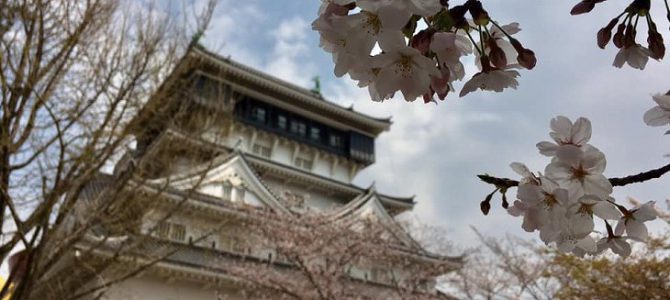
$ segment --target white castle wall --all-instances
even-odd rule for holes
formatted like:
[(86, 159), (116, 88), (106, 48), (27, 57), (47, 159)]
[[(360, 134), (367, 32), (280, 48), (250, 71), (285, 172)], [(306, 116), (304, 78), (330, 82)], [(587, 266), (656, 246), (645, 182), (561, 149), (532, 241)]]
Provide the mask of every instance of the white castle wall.
[(148, 275), (129, 279), (121, 283), (112, 286), (111, 288), (102, 299), (109, 300), (209, 300), (228, 299), (232, 300), (245, 298), (237, 294), (236, 291), (224, 287), (218, 288), (211, 287), (201, 283), (199, 284), (183, 280), (174, 280), (169, 282), (163, 279)]

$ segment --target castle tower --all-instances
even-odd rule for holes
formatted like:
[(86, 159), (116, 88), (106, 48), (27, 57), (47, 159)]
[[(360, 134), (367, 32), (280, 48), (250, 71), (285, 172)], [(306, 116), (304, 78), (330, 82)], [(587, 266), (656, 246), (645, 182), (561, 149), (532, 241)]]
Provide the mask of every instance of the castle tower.
[[(450, 271), (462, 265), (459, 258), (434, 256), (423, 249), (393, 220), (399, 213), (413, 209), (414, 197), (397, 197), (378, 192), (374, 187), (358, 187), (351, 182), (358, 173), (375, 162), (375, 139), (390, 128), (391, 120), (372, 117), (327, 101), (317, 92), (305, 89), (237, 63), (198, 46), (184, 58), (165, 82), (160, 92), (149, 101), (136, 121), (135, 149), (118, 162), (113, 175), (105, 175), (87, 191), (88, 196), (99, 193), (98, 189), (133, 166), (141, 170), (142, 178), (132, 185), (133, 194), (157, 194), (160, 198), (151, 200), (152, 207), (133, 217), (139, 235), (151, 237), (150, 242), (143, 242), (142, 251), (149, 253), (167, 249), (175, 249), (138, 276), (112, 286), (104, 299), (244, 299), (246, 295), (234, 276), (212, 263), (212, 258), (233, 264), (236, 259), (253, 260), (267, 264), (275, 264), (291, 269), (291, 265), (272, 248), (258, 246), (246, 236), (244, 226), (228, 221), (241, 219), (240, 215), (248, 209), (293, 216), (324, 213), (335, 220), (373, 217), (387, 225), (398, 242), (398, 249), (418, 265), (436, 263), (447, 264)], [(383, 289), (412, 274), (389, 266), (371, 264), (361, 265), (352, 264), (347, 271), (356, 285)], [(117, 235), (105, 240), (111, 244), (129, 237)], [(427, 293), (434, 293), (434, 281), (425, 282)]]

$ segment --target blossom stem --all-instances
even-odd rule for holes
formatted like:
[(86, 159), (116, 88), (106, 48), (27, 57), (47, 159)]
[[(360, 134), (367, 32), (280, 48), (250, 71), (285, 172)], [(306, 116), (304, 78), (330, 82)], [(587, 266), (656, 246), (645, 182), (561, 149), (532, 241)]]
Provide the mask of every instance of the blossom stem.
[(485, 47), (484, 48), (484, 43), (482, 27), (481, 25), (478, 25), (480, 40), (480, 44), (482, 52), (484, 51)]
[[(643, 182), (662, 177), (664, 175), (670, 171), (670, 163), (660, 168), (651, 170), (637, 174), (618, 178), (609, 178), (610, 183), (614, 186), (624, 186), (630, 184)], [(519, 186), (519, 182), (515, 180), (507, 178), (500, 178), (484, 174), (482, 175), (477, 175), (481, 180), (487, 183), (494, 185), (499, 188), (507, 188)]]
[(511, 35), (506, 32), (503, 28), (494, 21), (492, 20), (489, 21), (495, 26), (509, 39), (513, 39)]
[(667, 17), (670, 22), (670, 5), (668, 4), (668, 0), (664, 0), (665, 5), (667, 13)]
[(482, 55), (483, 55), (482, 51), (483, 49), (480, 50), (480, 49), (477, 45), (476, 41), (473, 38), (468, 30), (465, 30), (466, 33), (473, 44), (475, 48), (481, 56)]

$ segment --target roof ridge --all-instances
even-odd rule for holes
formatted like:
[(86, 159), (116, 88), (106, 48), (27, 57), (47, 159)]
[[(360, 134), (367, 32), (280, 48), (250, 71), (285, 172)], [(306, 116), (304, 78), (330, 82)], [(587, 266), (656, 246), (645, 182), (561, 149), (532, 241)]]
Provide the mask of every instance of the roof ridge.
[(202, 52), (204, 54), (209, 55), (222, 62), (228, 63), (230, 65), (256, 75), (287, 87), (290, 89), (303, 95), (314, 99), (320, 102), (334, 107), (340, 110), (356, 114), (362, 117), (380, 122), (391, 123), (391, 116), (387, 117), (376, 117), (357, 111), (353, 109), (353, 104), (348, 107), (326, 100), (319, 92), (318, 94), (306, 88), (297, 85), (288, 81), (241, 63), (234, 60), (229, 57), (223, 57), (222, 55), (209, 50), (205, 47), (199, 44), (195, 49)]

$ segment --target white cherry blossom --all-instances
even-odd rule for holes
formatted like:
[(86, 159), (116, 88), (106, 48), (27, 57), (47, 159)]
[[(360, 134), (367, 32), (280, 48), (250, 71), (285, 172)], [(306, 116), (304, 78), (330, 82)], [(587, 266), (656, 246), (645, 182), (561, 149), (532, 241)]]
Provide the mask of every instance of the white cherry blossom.
[(618, 68), (622, 68), (624, 64), (628, 64), (630, 67), (641, 70), (645, 68), (650, 56), (652, 53), (647, 48), (642, 46), (638, 44), (633, 45), (628, 47), (624, 47), (620, 49), (615, 58), (613, 65)]
[(623, 216), (618, 222), (614, 232), (617, 235), (622, 235), (625, 231), (628, 237), (645, 242), (648, 238), (648, 231), (644, 223), (644, 222), (656, 219), (657, 213), (654, 208), (655, 202), (653, 201), (649, 201), (638, 208), (631, 211)]
[(647, 125), (652, 126), (662, 126), (670, 124), (670, 95), (656, 94), (652, 98), (658, 105), (648, 110), (644, 115), (644, 121)]
[(562, 186), (569, 190), (571, 198), (576, 199), (586, 194), (593, 195), (604, 198), (610, 195), (612, 191), (612, 186), (608, 179), (603, 175), (606, 165), (606, 160), (604, 154), (595, 148), (589, 148), (584, 151), (576, 146), (572, 145), (565, 145), (560, 147), (556, 154), (557, 158), (548, 165), (545, 169), (545, 175), (555, 180)]
[(589, 120), (582, 117), (577, 119), (573, 124), (571, 120), (564, 116), (558, 116), (550, 121), (550, 126), (553, 131), (549, 133), (555, 143), (544, 141), (537, 144), (537, 146), (541, 154), (548, 156), (555, 156), (558, 148), (564, 145), (574, 145), (578, 147), (585, 146), (591, 137), (591, 124)]
[(518, 81), (515, 79), (520, 75), (518, 71), (509, 69), (494, 69), (488, 72), (483, 71), (476, 74), (468, 81), (464, 85), (461, 90), (459, 96), (462, 97), (478, 89), (490, 91), (501, 92), (506, 88), (510, 87), (514, 89), (518, 88)]
[(434, 52), (436, 55), (441, 67), (446, 67), (449, 71), (450, 77), (450, 81), (461, 80), (465, 77), (465, 69), (463, 64), (461, 63), (460, 58), (464, 56), (472, 53), (473, 49), (472, 43), (468, 39), (468, 38), (459, 34), (448, 32), (438, 32), (433, 35), (430, 45), (430, 50)]
[(627, 242), (625, 237), (619, 236), (610, 236), (600, 239), (597, 243), (597, 249), (596, 253), (601, 253), (607, 249), (611, 249), (614, 253), (619, 255), (623, 257), (628, 257), (631, 253), (631, 245)]
[[(519, 185), (517, 192), (517, 198), (521, 201), (515, 201), (512, 207), (508, 208), (508, 213), (514, 216), (524, 215), (524, 222), (523, 229), (529, 232), (540, 229), (541, 235), (550, 236), (554, 237), (561, 228), (553, 227), (552, 221), (559, 220), (565, 217), (566, 211), (566, 206), (569, 200), (568, 195), (568, 191), (559, 187), (557, 183), (547, 178), (539, 178), (539, 186), (536, 182), (532, 182)], [(545, 242), (553, 241), (553, 237), (551, 240)]]
[(569, 210), (571, 214), (585, 214), (594, 215), (602, 219), (609, 220), (619, 220), (623, 214), (616, 208), (616, 206), (609, 201), (614, 201), (613, 198), (608, 199), (608, 201), (594, 195), (584, 195), (576, 202), (571, 204), (571, 206)]
[(393, 93), (399, 89), (402, 93), (407, 101), (413, 101), (418, 97), (430, 91), (431, 76), (440, 76), (440, 73), (436, 66), (434, 61), (424, 56), (416, 49), (402, 45), (397, 44), (373, 58), (372, 63), (373, 68), (380, 68), (375, 81), (377, 92), (381, 95), (387, 95)]
[(386, 6), (394, 10), (408, 13), (409, 15), (414, 14), (426, 17), (430, 17), (434, 15), (442, 9), (442, 6), (439, 0), (357, 0), (356, 2), (358, 6), (365, 10), (377, 8), (381, 6)]

